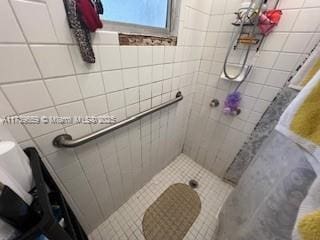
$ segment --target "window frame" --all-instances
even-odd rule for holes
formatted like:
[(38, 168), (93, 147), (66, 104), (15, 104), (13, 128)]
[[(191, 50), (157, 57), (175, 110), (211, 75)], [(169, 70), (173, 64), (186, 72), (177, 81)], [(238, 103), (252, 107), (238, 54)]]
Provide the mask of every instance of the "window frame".
[(172, 35), (173, 25), (172, 26), (173, 22), (172, 20), (173, 16), (173, 1), (175, 0), (167, 0), (168, 3), (167, 8), (167, 16), (166, 27), (164, 28), (154, 27), (150, 26), (131, 23), (120, 22), (116, 21), (111, 21), (103, 19), (101, 20), (104, 24), (103, 30), (109, 31), (113, 31), (121, 33), (139, 34), (143, 34), (161, 36), (170, 36)]

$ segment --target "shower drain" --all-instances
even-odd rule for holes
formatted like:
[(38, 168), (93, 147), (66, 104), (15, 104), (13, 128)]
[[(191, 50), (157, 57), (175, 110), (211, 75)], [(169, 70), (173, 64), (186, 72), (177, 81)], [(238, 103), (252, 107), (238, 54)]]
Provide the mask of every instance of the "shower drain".
[(189, 186), (194, 189), (198, 187), (199, 185), (197, 181), (193, 179), (189, 181)]

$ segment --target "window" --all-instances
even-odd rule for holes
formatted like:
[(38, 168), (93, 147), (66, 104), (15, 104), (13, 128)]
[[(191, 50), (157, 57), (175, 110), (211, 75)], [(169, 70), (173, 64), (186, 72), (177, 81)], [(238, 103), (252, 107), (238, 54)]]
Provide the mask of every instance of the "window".
[(108, 29), (108, 25), (114, 28), (115, 25), (122, 27), (122, 31), (124, 26), (132, 32), (137, 32), (136, 30), (140, 29), (144, 29), (143, 33), (147, 29), (152, 29), (157, 32), (168, 33), (170, 32), (171, 16), (171, 0), (102, 0), (105, 10), (102, 18), (107, 21), (106, 25)]

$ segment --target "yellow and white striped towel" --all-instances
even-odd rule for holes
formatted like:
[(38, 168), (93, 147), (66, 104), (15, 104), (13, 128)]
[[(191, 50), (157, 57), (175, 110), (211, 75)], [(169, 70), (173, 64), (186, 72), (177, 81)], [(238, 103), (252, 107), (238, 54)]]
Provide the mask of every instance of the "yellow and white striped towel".
[(320, 43), (319, 43), (307, 60), (293, 78), (290, 82), (289, 88), (290, 87), (297, 90), (302, 90), (308, 83), (313, 77), (320, 68)]
[(305, 199), (301, 204), (292, 237), (293, 240), (320, 240), (320, 172), (319, 168), (320, 164), (320, 70), (318, 70), (312, 78), (288, 107), (281, 117), (276, 129), (297, 144), (303, 148), (308, 156), (309, 161), (313, 166), (318, 176)]
[(293, 101), (288, 107), (281, 117), (276, 129), (302, 147), (319, 161), (320, 161), (320, 69), (314, 76)]

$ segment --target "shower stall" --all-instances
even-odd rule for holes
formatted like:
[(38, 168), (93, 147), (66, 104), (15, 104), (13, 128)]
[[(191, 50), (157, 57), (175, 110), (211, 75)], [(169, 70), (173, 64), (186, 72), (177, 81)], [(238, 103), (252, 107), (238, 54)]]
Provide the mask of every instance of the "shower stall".
[[(19, 149), (28, 149), (38, 153), (46, 173), (63, 199), (59, 204), (65, 203), (82, 237), (92, 240), (127, 239), (137, 240), (178, 239), (195, 240), (290, 239), (300, 205), (317, 175), (308, 154), (274, 129), (282, 113), (299, 92), (288, 87), (288, 82), (301, 67), (320, 38), (320, 2), (308, 0), (200, 0), (133, 1), (81, 0), (38, 1), (34, 0), (0, 0), (0, 7), (0, 76), (0, 174), (0, 186), (6, 185), (37, 201), (37, 193), (11, 186), (3, 176), (12, 173), (1, 164), (9, 157), (4, 142), (10, 142)], [(19, 239), (20, 232), (5, 221), (0, 212), (0, 238)], [(69, 225), (59, 219), (59, 225), (66, 229)], [(20, 154), (14, 161), (27, 161)], [(61, 217), (54, 209), (50, 217)]]

